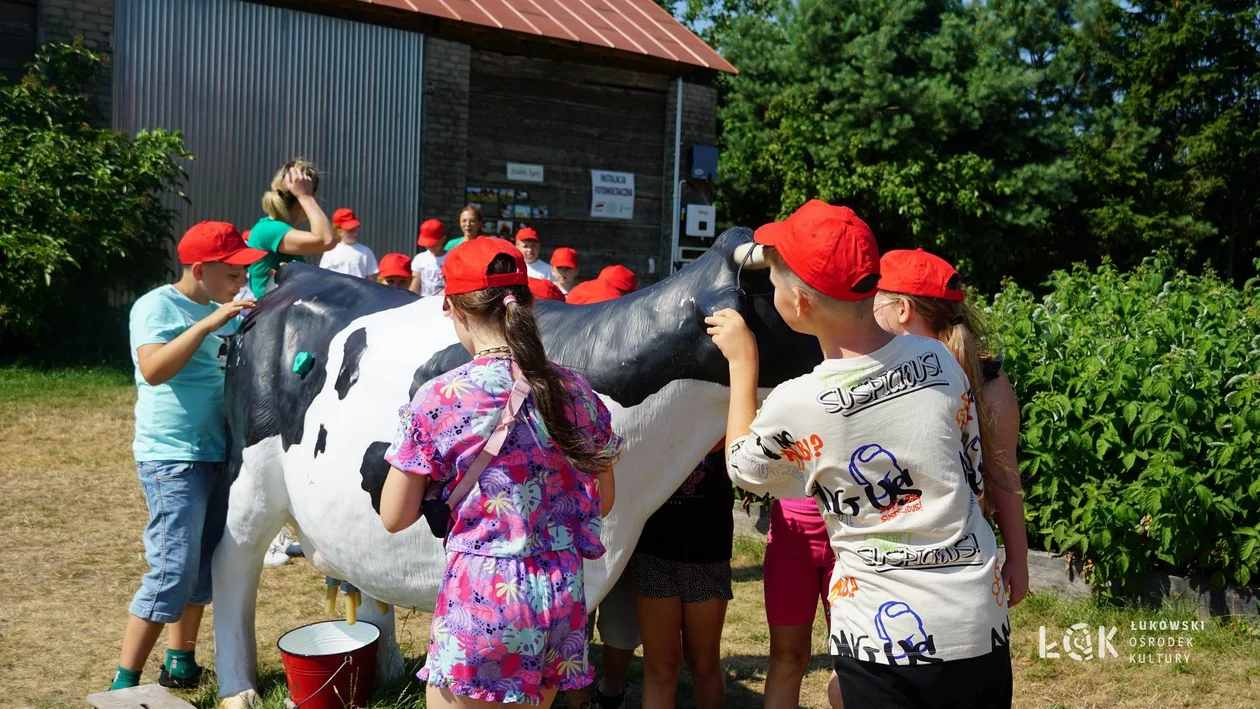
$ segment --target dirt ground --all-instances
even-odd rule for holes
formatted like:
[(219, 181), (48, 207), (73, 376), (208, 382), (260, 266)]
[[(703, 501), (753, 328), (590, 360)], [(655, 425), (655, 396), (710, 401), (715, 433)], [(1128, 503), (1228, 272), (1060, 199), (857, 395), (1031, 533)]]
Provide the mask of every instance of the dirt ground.
[[(80, 707), (86, 695), (107, 688), (115, 666), (127, 605), (145, 568), (140, 538), (147, 516), (130, 452), (134, 390), (126, 374), (98, 370), (43, 373), (0, 367), (0, 642), (0, 707)], [(1145, 665), (1128, 663), (1129, 643), (1148, 634), (1130, 628), (1141, 619), (1190, 619), (1190, 614), (1171, 607), (1152, 613), (1099, 607), (1091, 602), (1066, 603), (1035, 595), (1013, 611), (1012, 653), (1017, 707), (1260, 707), (1260, 642), (1252, 625), (1211, 621), (1203, 630), (1186, 633), (1193, 645), (1187, 662)], [(736, 600), (731, 604), (722, 638), (728, 680), (727, 707), (761, 707), (769, 645), (761, 596), (760, 540), (739, 539), (735, 555)], [(275, 641), (286, 629), (324, 618), (322, 576), (301, 560), (263, 573), (257, 622), (260, 675), (268, 706), (282, 706), (284, 691)], [(1045, 624), (1051, 642), (1073, 623), (1119, 627), (1113, 642), (1121, 657), (1087, 661), (1039, 658), (1039, 627)], [(802, 693), (802, 706), (825, 707), (828, 668), (821, 622), (817, 624), (815, 656)], [(427, 642), (428, 614), (420, 612), (400, 613), (400, 641), (410, 662), (418, 662)], [(375, 706), (415, 706), (420, 687), (413, 680), (393, 688)], [(198, 654), (200, 663), (212, 664), (214, 639), (207, 622)], [(200, 706), (214, 706), (210, 687), (187, 697)], [(160, 653), (153, 654), (144, 681), (156, 681)], [(684, 683), (678, 704), (692, 706)], [(643, 669), (636, 661), (631, 678), (636, 683)], [(633, 690), (627, 706), (639, 705)]]

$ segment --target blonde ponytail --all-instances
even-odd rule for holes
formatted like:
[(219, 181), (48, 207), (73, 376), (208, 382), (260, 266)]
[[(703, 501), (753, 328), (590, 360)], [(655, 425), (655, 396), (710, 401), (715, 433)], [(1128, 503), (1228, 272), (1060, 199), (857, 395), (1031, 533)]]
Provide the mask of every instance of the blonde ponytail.
[[(1018, 481), (995, 475), (994, 471), (1010, 467), (1005, 465), (998, 466), (998, 455), (992, 449), (994, 423), (992, 415), (984, 404), (983, 391), (985, 383), (984, 361), (991, 356), (984, 344), (989, 338), (989, 332), (982, 314), (971, 303), (888, 292), (889, 296), (907, 301), (934, 332), (963, 368), (968, 378), (974, 402), (981, 441), (982, 460), (989, 462), (984, 467), (984, 483), (987, 490), (991, 484), (1008, 491), (1017, 491), (1020, 486)], [(993, 510), (992, 497), (986, 494), (983, 499), (984, 511), (990, 515)]]
[(311, 178), (313, 190), (317, 192), (319, 181), (319, 172), (314, 164), (302, 158), (298, 158), (283, 166), (275, 173), (268, 192), (264, 193), (261, 202), (264, 213), (271, 218), (281, 222), (290, 223), (292, 207), (297, 203), (297, 198), (287, 191), (286, 177), (290, 169), (296, 169)]

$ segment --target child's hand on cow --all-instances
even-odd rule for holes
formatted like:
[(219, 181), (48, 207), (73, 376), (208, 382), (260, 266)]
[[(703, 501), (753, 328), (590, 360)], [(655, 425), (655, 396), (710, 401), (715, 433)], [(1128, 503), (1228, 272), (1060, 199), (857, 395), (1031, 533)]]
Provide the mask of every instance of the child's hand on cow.
[(728, 308), (719, 311), (706, 318), (707, 331), (726, 359), (732, 363), (753, 363), (757, 361), (758, 355), (757, 344), (743, 317), (737, 311)]
[(222, 305), (212, 313), (201, 320), (199, 324), (204, 328), (207, 333), (212, 333), (223, 327), (234, 318), (238, 316), (244, 311), (255, 306), (256, 301), (250, 297)]

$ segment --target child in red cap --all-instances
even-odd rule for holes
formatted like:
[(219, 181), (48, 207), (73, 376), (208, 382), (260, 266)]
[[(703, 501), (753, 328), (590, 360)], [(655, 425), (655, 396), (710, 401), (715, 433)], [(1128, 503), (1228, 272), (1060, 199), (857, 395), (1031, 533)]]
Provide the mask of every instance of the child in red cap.
[(563, 302), (565, 301), (565, 295), (556, 284), (550, 281), (530, 276), (528, 280), (528, 286), (536, 299), (553, 300)]
[(410, 289), (421, 296), (441, 295), (444, 287), (441, 268), (446, 256), (444, 225), (438, 219), (429, 219), (421, 224), (416, 244), (422, 249), (411, 262), (412, 278)]
[(553, 274), (553, 280), (560, 289), (567, 295), (576, 284), (579, 266), (578, 255), (575, 249), (568, 247), (560, 247), (553, 251), (550, 264)]
[[(447, 567), (439, 589), (426, 665), (418, 676), (427, 682), (429, 706), (451, 706), (458, 697), (497, 703), (550, 704), (558, 691), (580, 688), (591, 683), (594, 669), (586, 659), (586, 613), (582, 576), (582, 561), (604, 555), (599, 526), (614, 502), (613, 467), (623, 443), (612, 430), (610, 414), (584, 378), (548, 362), (538, 331), (524, 259), (511, 242), (492, 238), (468, 241), (451, 250), (443, 266), (446, 287), (443, 306), (472, 361), (424, 384), (403, 408), (397, 437), (385, 456), (391, 467), (381, 495), (380, 515), (387, 530), (398, 532), (417, 522), (424, 499), (450, 507), (449, 521), (428, 520), (446, 534)], [(484, 470), (474, 480), (462, 479), (469, 469)]]
[(338, 241), (337, 245), (322, 255), (319, 265), (322, 268), (357, 277), (375, 280), (378, 270), (378, 263), (373, 251), (368, 247), (359, 242), (359, 231), (361, 223), (351, 209), (342, 207), (334, 211), (331, 219)]
[(577, 285), (567, 294), (567, 302), (574, 304), (587, 304), (601, 302), (622, 296), (637, 289), (637, 279), (632, 271), (620, 265), (613, 265), (603, 269), (597, 278)]
[(516, 247), (523, 253), (529, 277), (550, 281), (553, 277), (552, 268), (546, 261), (541, 260), (541, 250), (539, 237), (537, 231), (531, 227), (525, 227), (517, 231), (515, 238)]
[(247, 280), (247, 267), (266, 256), (266, 252), (248, 247), (232, 224), (203, 221), (185, 232), (176, 249), (184, 271), (176, 283), (159, 287), (139, 298), (130, 311), (130, 346), (138, 392), (133, 450), (150, 517), (143, 539), (149, 569), (133, 599), (112, 690), (138, 685), (143, 667), (164, 625), (170, 625), (169, 646), (158, 682), (164, 686), (185, 688), (197, 686), (201, 672), (194, 655), (202, 613), (211, 599), (210, 561), (225, 521), (229, 486), (225, 466), (227, 450), (223, 389), (228, 337), (234, 333), (241, 313), (253, 306), (253, 299), (233, 300)]
[(910, 334), (942, 340), (967, 373), (979, 414), (978, 423), (984, 462), (984, 506), (991, 509), (1004, 540), (1005, 558), (1001, 571), (1003, 582), (1010, 592), (1008, 604), (1013, 607), (1025, 597), (1028, 587), (1027, 542), (1020, 482), (1016, 457), (1019, 432), (1019, 405), (1010, 382), (1002, 368), (1003, 357), (991, 355), (983, 347), (983, 337), (987, 330), (982, 315), (966, 301), (961, 277), (947, 261), (920, 249), (888, 251), (881, 259), (881, 277), (874, 307), (875, 317), (884, 329), (895, 334)]
[(894, 336), (881, 328), (873, 315), (873, 302), (880, 271), (878, 251), (869, 227), (850, 210), (811, 200), (783, 222), (766, 225), (754, 234), (771, 269), (776, 310), (793, 330), (818, 337), (824, 360), (814, 371), (776, 387), (757, 411), (758, 353), (756, 341), (737, 311), (725, 309), (707, 319), (713, 340), (729, 361), (731, 393), (727, 432), (728, 473), (741, 488), (782, 498), (816, 498), (837, 555), (829, 593), (831, 608), (829, 644), (846, 707), (1010, 706), (1012, 692), (1006, 591), (998, 568), (995, 538), (980, 509), (982, 463), (974, 398), (966, 373), (940, 341), (916, 336)]
[(390, 253), (381, 258), (379, 268), (378, 283), (391, 286), (409, 291), (413, 280), (413, 273), (411, 267), (411, 258), (401, 253)]

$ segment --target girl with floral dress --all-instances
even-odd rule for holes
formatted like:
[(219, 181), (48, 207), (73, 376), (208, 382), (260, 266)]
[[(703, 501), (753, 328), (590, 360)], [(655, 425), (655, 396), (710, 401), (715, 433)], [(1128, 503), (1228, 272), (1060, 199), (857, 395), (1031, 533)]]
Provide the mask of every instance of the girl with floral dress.
[(584, 378), (548, 362), (538, 332), (523, 258), (510, 241), (477, 238), (452, 249), (441, 269), (446, 283), (444, 307), (472, 361), (424, 384), (401, 410), (398, 436), (384, 457), (392, 465), (381, 498), (381, 517), (388, 531), (399, 532), (417, 521), (429, 486), (439, 486), (438, 497), (445, 502), (499, 425), (518, 376), (528, 383), (530, 392), (514, 418), (505, 419), (506, 438), (468, 493), (453, 503), (446, 538), (447, 565), (436, 603), (426, 665), (418, 676), (428, 682), (427, 705), (468, 707), (522, 703), (550, 706), (557, 692), (590, 685), (595, 673), (586, 656), (587, 637), (582, 560), (599, 558), (605, 551), (599, 536), (601, 520), (613, 503), (613, 467), (623, 443), (612, 431), (610, 414)]

